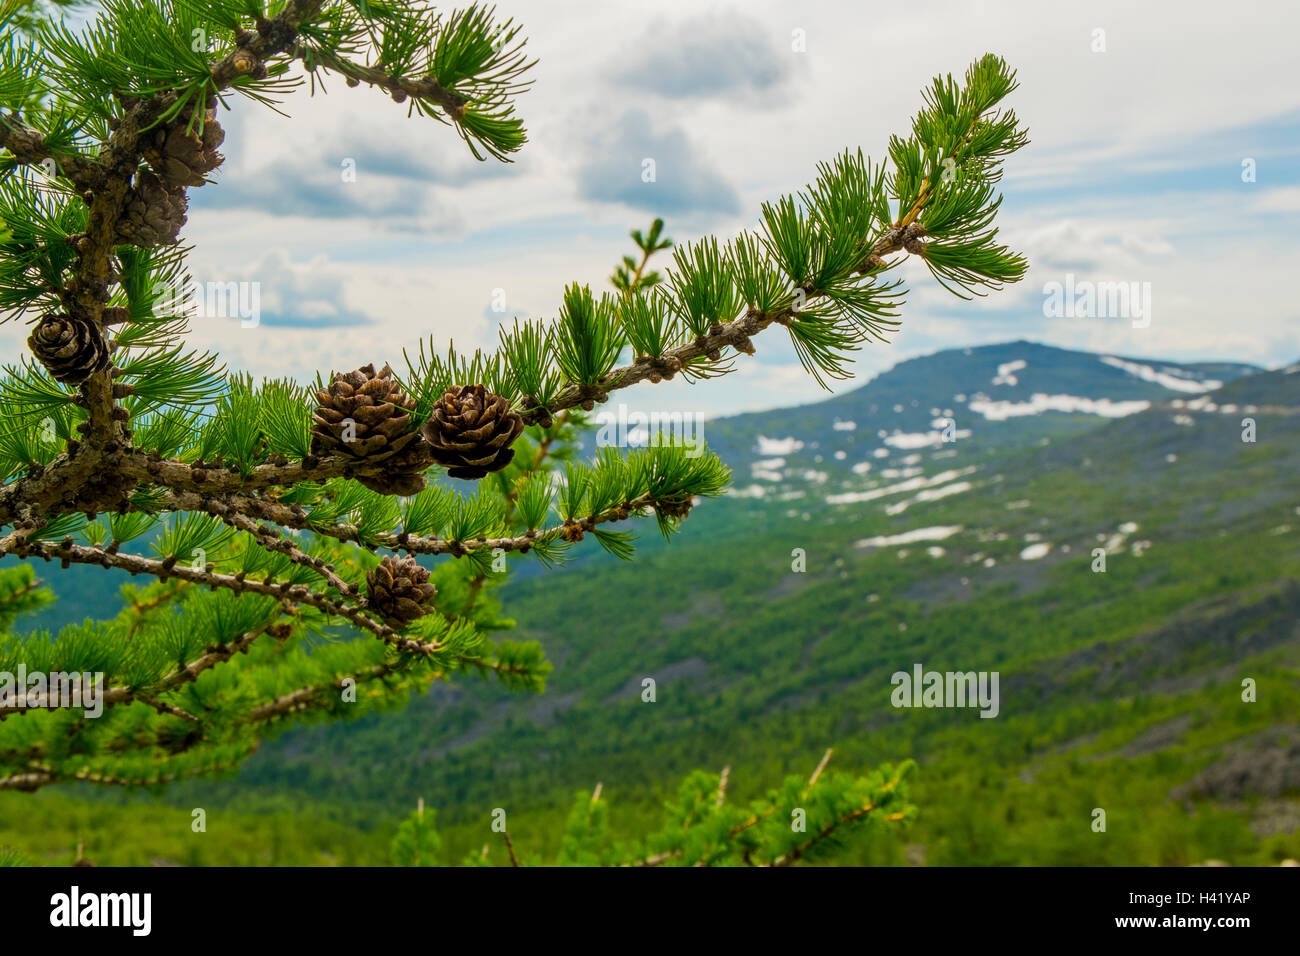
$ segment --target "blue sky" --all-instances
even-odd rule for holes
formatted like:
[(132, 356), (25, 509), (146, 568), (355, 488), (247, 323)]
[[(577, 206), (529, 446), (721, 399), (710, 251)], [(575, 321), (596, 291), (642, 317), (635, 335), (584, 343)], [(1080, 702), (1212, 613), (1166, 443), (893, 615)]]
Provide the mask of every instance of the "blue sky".
[[(894, 342), (866, 347), (845, 390), (905, 358), (939, 349), (1025, 338), (1062, 346), (1165, 360), (1225, 359), (1274, 366), (1300, 359), (1300, 309), (1292, 292), (1300, 221), (1300, 87), (1294, 81), (1293, 39), (1300, 31), (1300, 12), (1279, 3), (1239, 9), (1216, 3), (914, 3), (887, 6), (840, 2), (501, 2), (497, 12), (520, 20), (538, 64), (534, 88), (518, 100), (531, 140), (514, 164), (476, 163), (451, 130), (407, 112), (378, 93), (331, 83), (328, 96), (292, 95), (282, 107), (289, 119), (242, 100), (224, 117), (227, 160), (216, 183), (194, 191), (185, 240), (195, 245), (191, 268), (197, 280), (261, 282), (263, 321), (256, 329), (218, 318), (195, 324), (193, 344), (219, 351), (233, 368), (308, 379), (316, 370), (401, 360), (401, 351), (432, 335), (439, 347), (492, 346), (498, 324), (516, 314), (553, 317), (565, 284), (576, 280), (600, 286), (629, 245), (626, 232), (662, 214), (670, 236), (683, 242), (711, 233), (725, 239), (755, 224), (761, 202), (801, 188), (814, 174), (815, 164), (848, 147), (881, 156), (890, 133), (905, 130), (922, 86), (937, 72), (959, 73), (983, 52), (998, 52), (1019, 70), (1022, 87), (1009, 102), (1029, 125), (1032, 144), (1011, 160), (1003, 183), (1002, 236), (1031, 259), (1026, 281), (971, 304), (951, 297), (921, 269), (908, 267), (911, 293)], [(716, 414), (816, 400), (824, 394), (801, 369), (778, 328), (757, 339), (758, 355), (721, 382), (636, 389), (636, 406)], [(1069, 273), (1082, 280), (1151, 283), (1152, 322), (1137, 329), (1126, 319), (1052, 319), (1043, 316), (1044, 285)], [(642, 159), (656, 159), (657, 181), (641, 182)], [(1246, 159), (1254, 160), (1255, 182), (1241, 179)], [(357, 181), (344, 183), (341, 168), (354, 162)], [(507, 302), (504, 315), (491, 310), (494, 295)]]

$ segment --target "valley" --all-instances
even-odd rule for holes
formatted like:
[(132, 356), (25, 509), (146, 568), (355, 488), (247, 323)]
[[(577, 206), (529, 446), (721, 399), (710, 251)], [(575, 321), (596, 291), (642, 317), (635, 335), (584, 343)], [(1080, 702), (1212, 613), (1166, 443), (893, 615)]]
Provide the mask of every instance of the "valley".
[[(439, 685), (398, 713), (286, 731), (229, 779), (177, 785), (159, 797), (63, 790), (36, 798), (52, 820), (97, 805), (142, 839), (142, 814), (204, 805), (213, 819), (318, 820), (359, 860), (420, 798), (435, 807), (449, 860), (484, 843), (493, 807), (511, 807), (512, 835), (523, 851), (554, 851), (573, 792), (603, 784), (616, 832), (656, 818), (665, 795), (690, 769), (731, 767), (732, 793), (740, 800), (787, 773), (807, 773), (827, 747), (844, 770), (912, 757), (920, 765), (912, 789), (921, 814), (904, 841), (873, 839), (843, 848), (841, 863), (1185, 865), (1215, 858), (1240, 865), (1300, 857), (1300, 438), (1300, 372), (1218, 363), (1159, 363), (1016, 342), (910, 359), (859, 388), (821, 403), (707, 422), (704, 437), (734, 472), (728, 497), (699, 507), (671, 545), (646, 534), (631, 565), (590, 548), (567, 569), (522, 575), (491, 595), (516, 623), (513, 638), (540, 641), (556, 668), (542, 696), (515, 696), (492, 685)], [(894, 707), (892, 674), (925, 671), (999, 674), (997, 718), (978, 719), (978, 708)], [(93, 614), (93, 598), (49, 573), (63, 600), (46, 614)], [(12, 837), (22, 795), (0, 794), (0, 843)], [(314, 839), (303, 862), (339, 860)], [(1106, 831), (1092, 829), (1095, 809), (1105, 810)], [(1244, 418), (1254, 420), (1254, 441), (1242, 441)], [(111, 826), (99, 854), (112, 857)], [(640, 692), (653, 679), (654, 702)]]

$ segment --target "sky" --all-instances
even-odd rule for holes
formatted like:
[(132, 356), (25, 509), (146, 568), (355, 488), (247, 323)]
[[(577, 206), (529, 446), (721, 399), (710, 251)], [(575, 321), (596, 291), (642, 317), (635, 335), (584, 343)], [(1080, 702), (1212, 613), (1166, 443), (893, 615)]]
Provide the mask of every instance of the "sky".
[[(320, 371), (392, 362), (431, 337), (437, 349), (493, 347), (499, 325), (520, 316), (553, 318), (568, 282), (604, 287), (616, 262), (632, 249), (627, 233), (662, 215), (674, 241), (729, 237), (757, 224), (761, 203), (798, 190), (814, 177), (816, 164), (850, 147), (880, 158), (892, 132), (904, 133), (933, 74), (957, 73), (986, 51), (1002, 55), (1018, 72), (1021, 86), (1007, 102), (1028, 126), (1032, 143), (1009, 160), (1002, 184), (1001, 238), (1031, 262), (1027, 279), (974, 303), (955, 298), (912, 264), (902, 326), (890, 344), (865, 345), (842, 392), (904, 359), (944, 349), (1022, 339), (1125, 356), (1175, 361), (1232, 360), (1273, 367), (1300, 359), (1300, 309), (1293, 290), (1300, 219), (1300, 89), (1294, 71), (1300, 4), (989, 2), (878, 4), (800, 0), (589, 2), (500, 0), (496, 12), (519, 20), (535, 57), (534, 86), (517, 100), (530, 139), (514, 163), (477, 162), (450, 128), (408, 112), (377, 91), (330, 82), (327, 95), (291, 94), (280, 107), (288, 117), (236, 97), (220, 119), (228, 134), (217, 182), (192, 191), (190, 219), (182, 234), (196, 281), (259, 283), (261, 316), (257, 326), (217, 316), (195, 321), (189, 344), (218, 352), (232, 369), (308, 380)], [(773, 327), (756, 340), (757, 354), (723, 379), (692, 386), (679, 381), (622, 392), (634, 407), (714, 415), (815, 401), (827, 395), (800, 367), (782, 329)], [(1046, 289), (1069, 276), (1073, 282), (1133, 282), (1150, 292), (1147, 318), (1045, 316)], [(26, 333), (12, 323), (0, 328), (0, 349), (13, 356)], [(656, 180), (641, 181), (645, 158), (655, 159)]]

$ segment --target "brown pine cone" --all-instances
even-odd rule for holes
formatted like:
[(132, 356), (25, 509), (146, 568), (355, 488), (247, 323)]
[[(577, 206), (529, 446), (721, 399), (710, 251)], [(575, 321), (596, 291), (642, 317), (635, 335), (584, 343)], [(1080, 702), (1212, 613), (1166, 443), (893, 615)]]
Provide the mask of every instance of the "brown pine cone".
[(217, 168), (224, 159), (216, 150), (224, 140), (224, 131), (216, 119), (217, 99), (210, 95), (205, 104), (202, 131), (198, 129), (190, 112), (186, 109), (171, 125), (158, 128), (144, 135), (141, 146), (142, 154), (155, 173), (170, 186), (181, 187), (202, 186), (206, 181), (205, 176)]
[(188, 200), (183, 188), (168, 185), (152, 171), (145, 169), (137, 173), (136, 182), (129, 194), (118, 222), (116, 239), (119, 243), (150, 247), (175, 243), (187, 217)]
[(447, 390), (421, 429), (434, 461), (448, 467), (448, 475), (455, 478), (476, 479), (503, 468), (513, 460), (514, 452), (511, 446), (525, 428), (522, 417), (511, 409), (508, 399), (489, 391), (480, 383)]
[(902, 239), (902, 245), (907, 252), (917, 255), (924, 255), (925, 245), (920, 239), (928, 234), (920, 222), (913, 222), (905, 228)]
[(671, 499), (665, 499), (655, 503), (654, 508), (660, 514), (666, 517), (681, 520), (686, 518), (696, 502), (693, 497), (688, 496)]
[(196, 130), (187, 130), (184, 121), (169, 130), (160, 146), (161, 164), (155, 168), (166, 181), (175, 186), (202, 186), (206, 181), (205, 176), (217, 168), (224, 159), (216, 148), (224, 141), (224, 131), (215, 118), (205, 121), (201, 136)]
[(427, 613), (429, 604), (436, 594), (436, 588), (429, 581), (429, 571), (418, 564), (414, 557), (397, 558), (385, 556), (377, 567), (367, 573), (368, 605), (391, 626), (399, 630)]
[(312, 431), (311, 454), (338, 454), (364, 463), (386, 462), (385, 473), (358, 476), (358, 480), (379, 493), (405, 495), (418, 493), (425, 485), (420, 473), (429, 463), (427, 452), (419, 444), (419, 431), (410, 429), (410, 414), (415, 406), (392, 378), (391, 368), (387, 365), (376, 375), (373, 363), (346, 374), (336, 374), (329, 387), (318, 391)]
[(49, 313), (42, 318), (27, 341), (35, 356), (58, 382), (78, 386), (91, 375), (108, 367), (110, 360), (108, 346), (101, 330), (94, 323), (67, 315)]

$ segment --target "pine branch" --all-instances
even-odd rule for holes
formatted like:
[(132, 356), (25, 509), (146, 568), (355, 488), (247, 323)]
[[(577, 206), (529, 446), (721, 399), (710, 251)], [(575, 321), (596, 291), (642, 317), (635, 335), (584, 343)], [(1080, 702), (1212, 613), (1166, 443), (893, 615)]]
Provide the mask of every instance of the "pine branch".
[(438, 651), (442, 645), (436, 642), (425, 642), (398, 634), (392, 627), (374, 619), (366, 613), (365, 607), (353, 605), (334, 599), (301, 585), (277, 582), (251, 580), (240, 574), (234, 575), (194, 568), (170, 558), (150, 559), (140, 555), (113, 553), (104, 548), (81, 546), (65, 540), (56, 544), (43, 542), (16, 542), (11, 536), (0, 540), (0, 555), (11, 553), (23, 558), (37, 558), (121, 569), (133, 574), (145, 574), (164, 580), (172, 577), (213, 588), (223, 588), (239, 594), (257, 594), (284, 599), (295, 604), (309, 605), (329, 615), (340, 617), (402, 651), (425, 655)]
[[(96, 22), (79, 34), (54, 21), (34, 26), (35, 43), (0, 40), (0, 315), (39, 318), (29, 343), (35, 357), (7, 367), (0, 383), (0, 555), (115, 568), (171, 585), (129, 597), (129, 607), (105, 634), (66, 628), (54, 647), (87, 663), (96, 640), (131, 642), (107, 695), (114, 712), (154, 722), (130, 741), (115, 740), (111, 721), (92, 725), (45, 712), (21, 723), (52, 735), (38, 743), (0, 736), (1, 787), (30, 788), (70, 778), (141, 785), (230, 765), (250, 753), (264, 724), (314, 711), (332, 711), (345, 673), (370, 684), (377, 704), (457, 669), (494, 672), (507, 686), (537, 690), (550, 669), (536, 644), (488, 644), (479, 632), (506, 626), (483, 601), (493, 554), (530, 554), (550, 567), (587, 536), (621, 559), (632, 554), (632, 535), (609, 525), (653, 516), (665, 537), (677, 530), (698, 500), (722, 494), (730, 476), (718, 458), (668, 446), (574, 462), (569, 435), (615, 390), (682, 377), (693, 383), (726, 374), (767, 328), (782, 325), (813, 378), (846, 377), (852, 352), (896, 329), (902, 284), (886, 276), (906, 256), (921, 257), (938, 282), (962, 297), (1023, 277), (1025, 261), (996, 242), (1000, 163), (1028, 140), (1013, 114), (998, 105), (1015, 87), (1014, 72), (993, 56), (928, 87), (908, 137), (891, 139), (885, 164), (847, 153), (819, 166), (815, 183), (764, 207), (760, 229), (723, 245), (711, 237), (676, 250), (663, 280), (651, 257), (672, 246), (657, 219), (611, 276), (615, 294), (567, 285), (557, 323), (517, 322), (493, 352), (421, 349), (402, 377), (370, 365), (304, 386), (227, 374), (216, 359), (183, 346), (187, 317), (156, 291), (189, 279), (179, 238), (188, 196), (220, 164), (217, 108), (235, 93), (273, 108), (304, 65), (313, 90), (329, 75), (380, 89), (418, 115), (453, 125), (475, 155), (506, 160), (526, 139), (512, 99), (529, 85), (520, 28), (478, 5), (442, 16), (423, 3), (375, 4), (344, 0), (285, 0), (264, 12), (239, 0), (105, 0)], [(810, 780), (780, 797), (833, 800), (841, 811), (800, 845), (775, 828), (776, 800), (747, 811), (726, 805), (727, 775), (687, 792), (672, 840), (695, 841), (645, 854), (640, 864), (804, 859), (869, 812), (822, 776), (828, 754)], [(342, 621), (363, 633), (333, 649), (306, 653), (290, 635)], [(591, 800), (566, 840), (574, 860), (587, 860), (605, 808)], [(0, 580), (0, 623), (44, 599)], [(242, 680), (254, 703), (217, 704), (214, 669)], [(164, 610), (174, 599), (212, 634), (203, 649)], [(157, 557), (124, 553), (121, 546), (148, 533)], [(448, 491), (441, 478), (479, 482), (472, 496)], [(97, 757), (92, 767), (68, 750), (71, 739)], [(460, 559), (427, 569), (413, 555)], [(273, 627), (277, 645), (253, 640)]]
[(23, 124), (20, 117), (14, 113), (7, 116), (0, 115), (0, 149), (7, 149), (18, 163), (29, 165), (43, 165), (47, 159), (53, 162), (57, 172), (82, 191), (96, 189), (103, 185), (108, 175), (104, 167), (98, 162), (78, 154), (57, 150), (48, 145), (44, 136), (38, 131)]
[[(272, 625), (245, 632), (236, 640), (212, 647), (200, 657), (166, 675), (156, 682), (142, 687), (119, 685), (103, 689), (100, 701), (105, 708), (140, 700), (159, 710), (176, 709), (174, 705), (161, 702), (157, 696), (185, 683), (195, 681), (202, 673), (244, 651), (259, 637), (271, 630)], [(25, 693), (22, 698), (0, 712), (0, 722), (11, 714), (22, 714), (35, 710), (49, 710), (69, 706), (65, 703)], [(180, 715), (189, 720), (196, 720), (193, 716), (181, 711)]]

